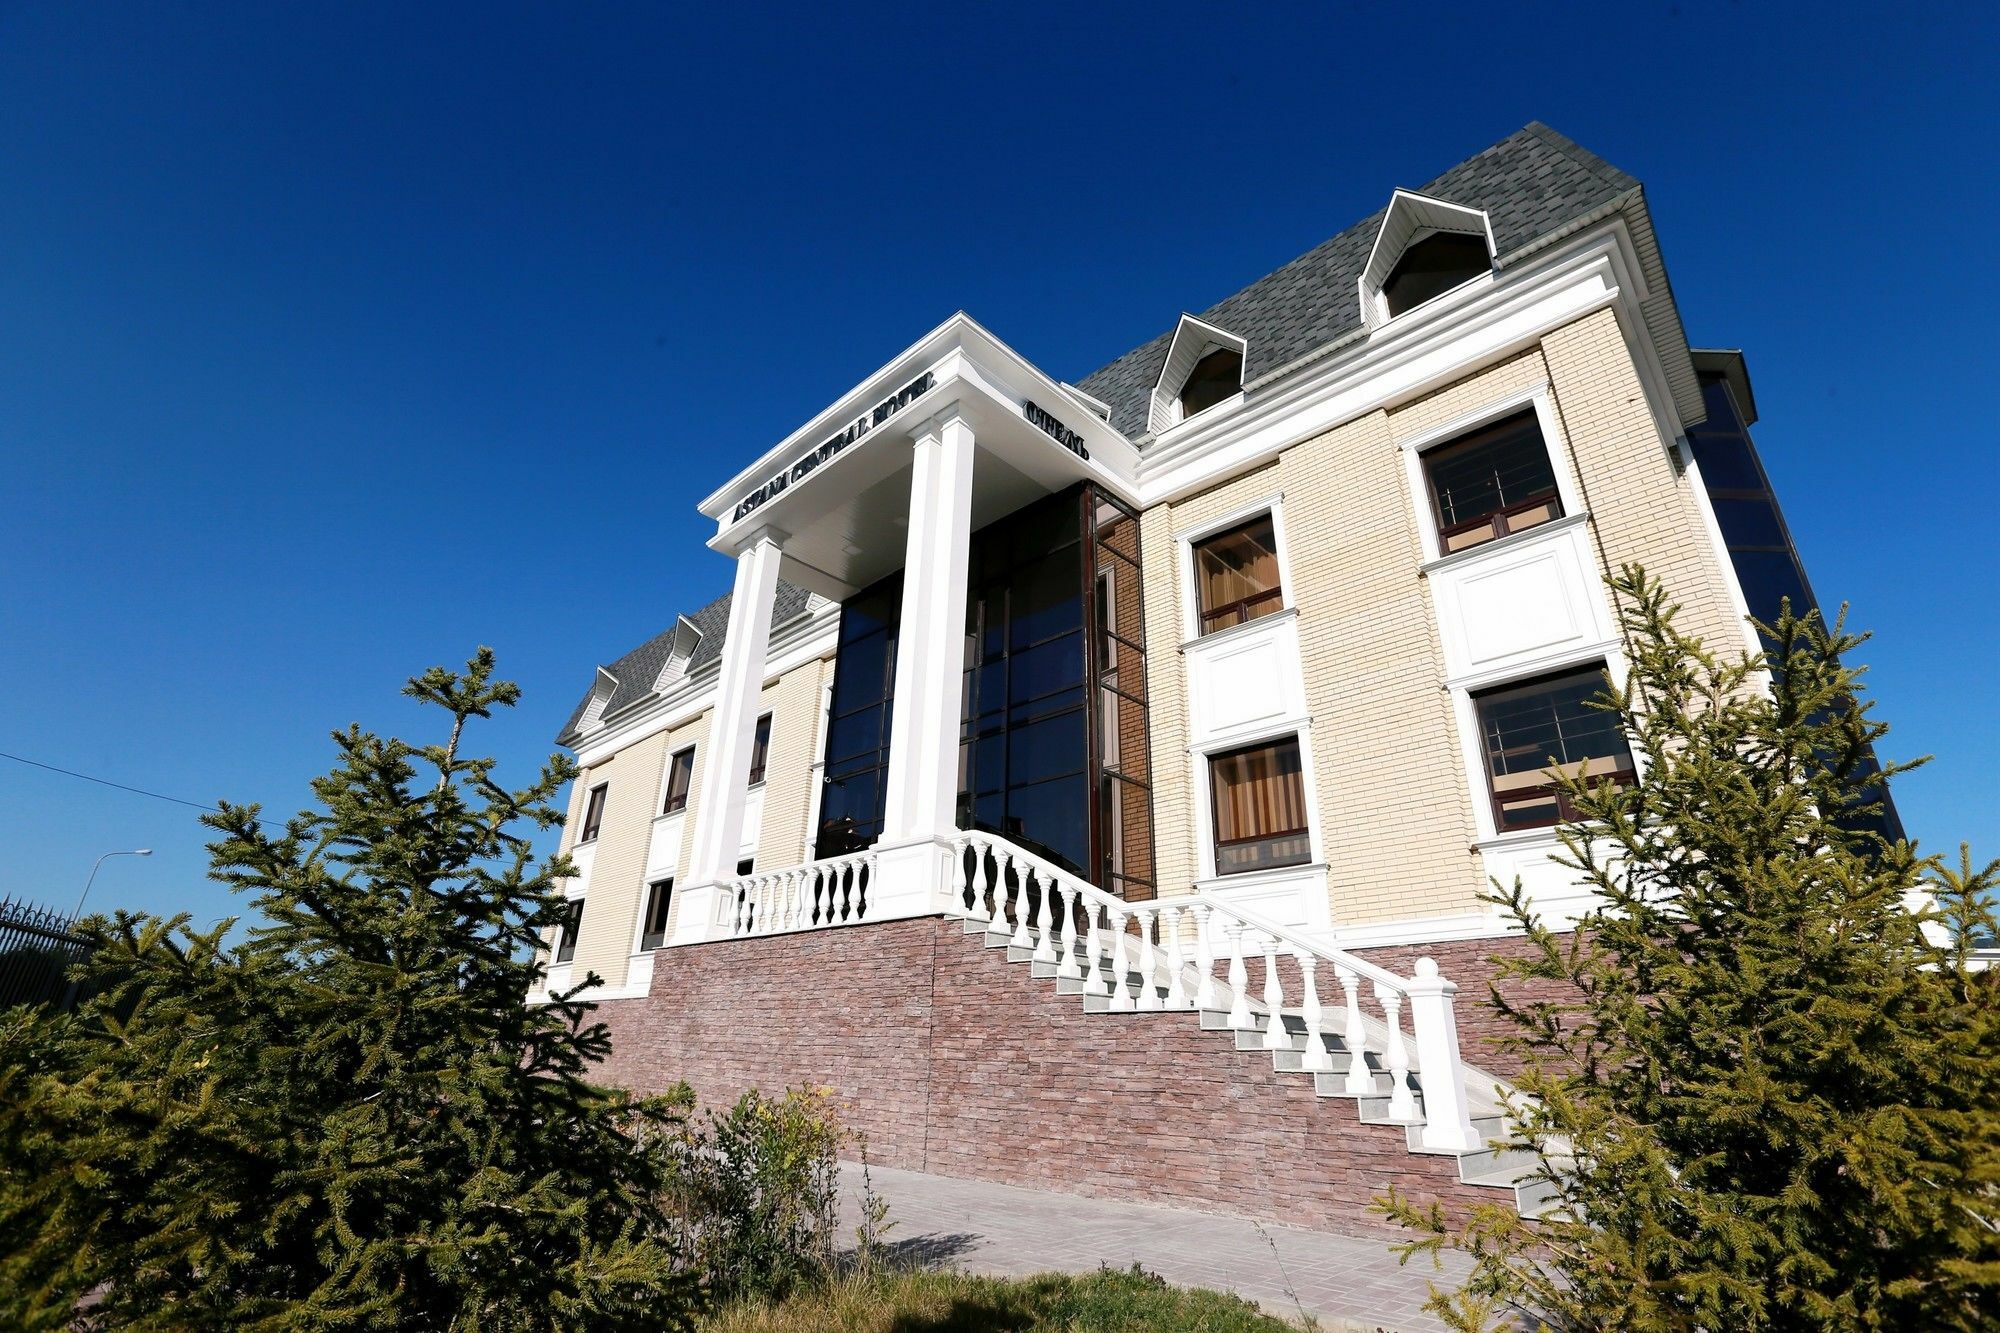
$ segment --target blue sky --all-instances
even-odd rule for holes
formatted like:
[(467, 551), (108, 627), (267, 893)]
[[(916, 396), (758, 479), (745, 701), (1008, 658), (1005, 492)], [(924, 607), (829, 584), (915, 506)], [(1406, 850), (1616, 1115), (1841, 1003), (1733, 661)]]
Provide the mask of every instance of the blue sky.
[[(476, 738), (518, 776), (538, 761), (593, 670), (728, 585), (694, 502), (915, 336), (963, 307), (1053, 374), (1076, 378), (1266, 272), (1531, 119), (1546, 121), (1645, 181), (1690, 337), (1747, 350), (1764, 418), (1756, 433), (1818, 591), (1879, 635), (1864, 651), (1895, 756), (1939, 756), (1898, 788), (1907, 823), (1926, 846), (2000, 853), (1995, 530), (1996, 269), (1978, 229), (2000, 212), (1993, 20), (1974, 8), (1862, 9), (1674, 5), (1435, 8), (1146, 6), (806, 7), (28, 6), (0, 10), (0, 681), (0, 750), (196, 801), (223, 795), (289, 812), (331, 757), (326, 731), (350, 721), (414, 736), (426, 722), (396, 692), (405, 676), (491, 643), (527, 700)], [(67, 906), (99, 851), (152, 845), (155, 858), (108, 863), (92, 902), (216, 918), (238, 905), (209, 880), (194, 811), (0, 760), (0, 892)]]

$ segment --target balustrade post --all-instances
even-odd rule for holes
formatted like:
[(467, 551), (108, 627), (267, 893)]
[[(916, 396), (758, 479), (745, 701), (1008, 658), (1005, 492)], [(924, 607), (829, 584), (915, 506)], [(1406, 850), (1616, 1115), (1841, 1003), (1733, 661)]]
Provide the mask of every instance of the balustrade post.
[(1085, 993), (1102, 995), (1110, 993), (1109, 978), (1099, 972), (1103, 965), (1104, 941), (1099, 922), (1107, 911), (1103, 904), (1093, 901), (1086, 901), (1087, 923)]
[(1030, 872), (1025, 862), (1017, 863), (1010, 855), (1009, 862), (1013, 869), (1013, 912), (1014, 930), (1009, 942), (1011, 947), (1028, 948), (1033, 942), (1029, 921), (1030, 914), (1028, 893)]
[(1108, 925), (1112, 935), (1112, 984), (1109, 1008), (1115, 1011), (1132, 1011), (1137, 1007), (1131, 988), (1125, 930), (1125, 912), (1116, 908), (1107, 908)]
[(1351, 1095), (1366, 1095), (1375, 1088), (1373, 1073), (1366, 1062), (1366, 1029), (1359, 996), (1359, 979), (1356, 973), (1346, 967), (1336, 967), (1336, 976), (1345, 993), (1345, 1016), (1343, 1039), (1350, 1061), (1345, 1080), (1345, 1091)]
[(1274, 1051), (1286, 1047), (1287, 1039), (1283, 1019), (1283, 991), (1277, 958), (1279, 942), (1275, 936), (1264, 935), (1262, 945), (1265, 974), (1263, 998), (1267, 1011), (1263, 1045), (1264, 1049)]
[(794, 928), (802, 929), (810, 927), (810, 923), (807, 917), (806, 894), (809, 877), (808, 871), (803, 867), (795, 869), (790, 875), (788, 892), (791, 923)]
[(1302, 1014), (1305, 1030), (1305, 1051), (1301, 1066), (1305, 1070), (1317, 1072), (1330, 1070), (1332, 1061), (1326, 1045), (1322, 1027), (1323, 1013), (1316, 983), (1316, 957), (1307, 950), (1301, 949), (1294, 952), (1301, 972), (1302, 988)]
[(961, 836), (952, 842), (952, 866), (949, 897), (944, 916), (957, 919), (978, 919), (968, 902), (965, 855), (969, 840)]
[(1190, 1007), (1183, 976), (1185, 962), (1181, 928), (1186, 913), (1180, 907), (1162, 908), (1160, 914), (1162, 936), (1167, 948), (1168, 986), (1164, 1004), (1168, 1010), (1183, 1010)]
[(1037, 905), (1037, 923), (1038, 927), (1033, 956), (1036, 962), (1054, 963), (1057, 957), (1054, 939), (1054, 916), (1053, 912), (1054, 880), (1046, 871), (1038, 873), (1039, 901)]
[(1137, 1006), (1140, 1011), (1160, 1011), (1163, 1007), (1160, 992), (1156, 979), (1157, 959), (1153, 934), (1159, 916), (1151, 909), (1139, 909), (1133, 914), (1139, 933), (1138, 970), (1140, 979)]
[(1078, 944), (1075, 917), (1082, 893), (1081, 888), (1073, 885), (1065, 892), (1060, 910), (1061, 932), (1061, 961), (1056, 973), (1061, 977), (1076, 978), (1083, 976), (1083, 969), (1078, 958)]
[(991, 899), (991, 909), (988, 930), (988, 934), (1002, 934), (1006, 933), (1005, 906), (1005, 882), (999, 859), (1000, 854), (996, 848), (986, 847), (979, 853), (979, 869), (984, 881), (984, 891)]
[(1485, 1145), (1472, 1123), (1453, 1010), (1454, 984), (1440, 975), (1436, 961), (1428, 956), (1416, 959), (1413, 977), (1406, 983), (1418, 1063), (1423, 1079), (1424, 1110), (1423, 1147), (1444, 1151), (1471, 1151)]
[(1198, 978), (1194, 1007), (1201, 1010), (1212, 1010), (1218, 1007), (1214, 969), (1213, 943), (1209, 933), (1211, 910), (1207, 905), (1198, 903), (1190, 909), (1195, 922), (1195, 949)]
[(1240, 922), (1230, 920), (1224, 929), (1229, 941), (1228, 983), (1233, 995), (1228, 1020), (1230, 1028), (1240, 1030), (1252, 1030), (1254, 1025), (1248, 1002), (1248, 977), (1243, 954), (1243, 936), (1245, 928)]
[(1387, 1031), (1385, 1056), (1391, 1079), (1389, 1114), (1391, 1120), (1401, 1123), (1410, 1123), (1416, 1120), (1417, 1112), (1409, 1078), (1410, 1067), (1408, 1049), (1402, 1032), (1400, 1012), (1402, 999), (1400, 993), (1378, 982), (1375, 989), (1377, 998), (1383, 1009)]

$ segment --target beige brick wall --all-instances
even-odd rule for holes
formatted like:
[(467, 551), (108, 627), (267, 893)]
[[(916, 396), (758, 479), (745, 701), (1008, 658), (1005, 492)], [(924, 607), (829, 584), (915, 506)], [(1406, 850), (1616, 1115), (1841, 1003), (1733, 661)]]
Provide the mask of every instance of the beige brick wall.
[(1276, 462), (1143, 516), (1154, 766), (1162, 893), (1182, 891), (1197, 874), (1193, 800), (1185, 662), (1178, 650), (1183, 629), (1181, 553), (1173, 535), (1282, 490), (1290, 573), (1312, 731), (1311, 749), (1334, 920), (1347, 925), (1476, 911), (1487, 881), (1473, 844), (1477, 827), (1431, 599), (1423, 578), (1419, 520), (1399, 442), (1508, 395), (1547, 381), (1560, 425), (1558, 448), (1578, 473), (1606, 567), (1637, 559), (1664, 578), (1685, 608), (1683, 623), (1718, 644), (1742, 642), (1719, 558), (1703, 527), (1692, 486), (1657, 431), (1615, 317), (1607, 311), (1579, 320), (1535, 347), (1393, 409), (1370, 414), (1289, 449)]
[(1677, 623), (1717, 650), (1733, 653), (1749, 645), (1718, 550), (1705, 531), (1692, 477), (1681, 468), (1678, 458), (1661, 440), (1614, 312), (1605, 309), (1550, 334), (1543, 344), (1553, 391), (1579, 470), (1608, 574), (1627, 561), (1637, 561), (1662, 580), (1682, 609)]
[(831, 663), (815, 660), (791, 671), (763, 690), (760, 708), (773, 716), (767, 763), (763, 810), (755, 858), (757, 867), (775, 869), (801, 864), (808, 858), (807, 824), (817, 752), (822, 687)]
[(667, 737), (658, 733), (633, 744), (587, 772), (576, 784), (585, 791), (601, 782), (608, 782), (606, 804), (587, 884), (587, 898), (579, 932), (572, 976), (580, 979), (589, 970), (613, 987), (623, 985), (642, 897), (645, 864), (660, 787)]
[(1474, 823), (1431, 600), (1419, 573), (1421, 546), (1403, 463), (1384, 413), (1373, 413), (1286, 452), (1283, 458), (1286, 527), (1307, 703), (1313, 717), (1312, 756), (1318, 789), (1321, 836), (1329, 867), (1329, 893), (1335, 922), (1349, 924), (1462, 912), (1479, 877), (1472, 844)]

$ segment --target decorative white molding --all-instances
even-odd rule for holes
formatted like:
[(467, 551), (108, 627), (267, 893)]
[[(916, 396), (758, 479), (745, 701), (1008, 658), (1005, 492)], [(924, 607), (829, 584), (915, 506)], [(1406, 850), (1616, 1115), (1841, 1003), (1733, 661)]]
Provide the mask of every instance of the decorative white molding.
[[(1242, 337), (1184, 313), (1177, 325), (1160, 372), (1151, 391), (1147, 430), (1159, 434), (1183, 424), (1179, 395), (1189, 375), (1204, 356), (1214, 350), (1234, 350), (1240, 358), (1247, 357), (1247, 344)], [(1194, 416), (1205, 417), (1243, 399), (1240, 393), (1228, 402), (1220, 403)]]
[(1403, 255), (1416, 242), (1438, 233), (1475, 235), (1484, 241), (1490, 266), (1497, 249), (1487, 213), (1407, 190), (1395, 190), (1357, 284), (1363, 322), (1371, 331), (1391, 321), (1381, 290)]

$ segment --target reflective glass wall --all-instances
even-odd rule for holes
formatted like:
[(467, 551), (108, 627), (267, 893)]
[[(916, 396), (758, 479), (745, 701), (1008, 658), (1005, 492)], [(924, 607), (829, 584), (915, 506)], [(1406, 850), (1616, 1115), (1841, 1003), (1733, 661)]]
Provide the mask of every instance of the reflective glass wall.
[[(995, 832), (1122, 897), (1141, 900), (1155, 895), (1142, 593), (1137, 516), (1089, 486), (1080, 486), (1045, 498), (975, 532), (969, 544), (967, 618), (963, 647), (958, 825)], [(826, 775), (816, 855), (837, 855), (875, 842), (882, 827), (901, 583), (898, 577), (871, 587), (844, 604), (828, 734)]]

